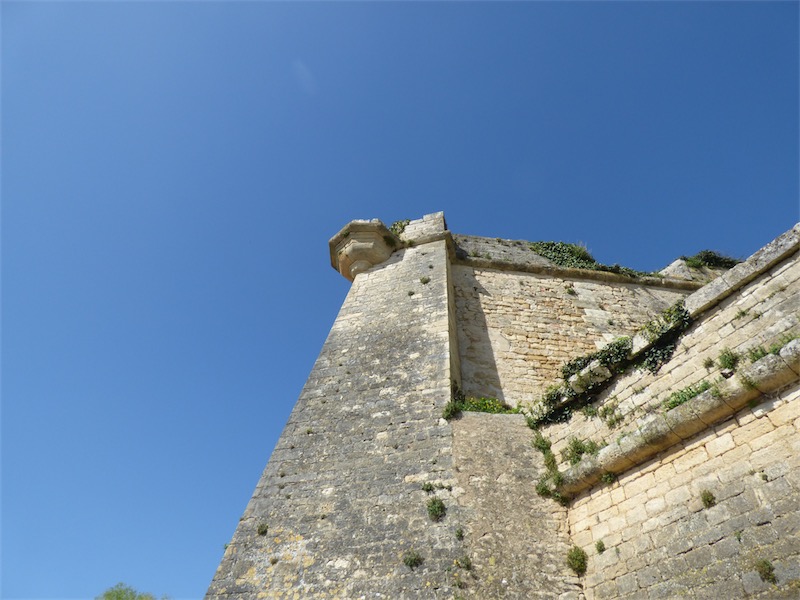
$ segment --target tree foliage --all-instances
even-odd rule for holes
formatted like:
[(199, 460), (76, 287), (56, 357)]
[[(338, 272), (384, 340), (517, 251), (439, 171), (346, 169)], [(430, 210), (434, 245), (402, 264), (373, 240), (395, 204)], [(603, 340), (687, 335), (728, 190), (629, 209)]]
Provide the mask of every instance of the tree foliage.
[[(156, 600), (154, 595), (147, 593), (139, 593), (133, 588), (123, 583), (118, 583), (118, 584), (107, 590), (101, 595), (94, 600)], [(167, 597), (163, 597), (162, 600), (167, 600)]]

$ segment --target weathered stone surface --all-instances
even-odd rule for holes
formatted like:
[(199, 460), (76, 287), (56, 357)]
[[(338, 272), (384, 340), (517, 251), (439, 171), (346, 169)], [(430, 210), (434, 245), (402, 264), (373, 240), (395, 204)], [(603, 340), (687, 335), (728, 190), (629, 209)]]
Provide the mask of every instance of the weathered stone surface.
[(581, 586), (568, 580), (571, 574), (565, 563), (565, 557), (570, 547), (565, 508), (531, 493), (538, 478), (545, 473), (542, 456), (530, 446), (531, 432), (521, 415), (498, 415), (464, 412), (461, 418), (453, 421), (454, 449), (453, 458), (460, 494), (458, 500), (465, 512), (462, 523), (474, 570), (466, 579), (466, 589), (477, 598), (517, 598), (558, 597), (563, 594), (581, 592)]

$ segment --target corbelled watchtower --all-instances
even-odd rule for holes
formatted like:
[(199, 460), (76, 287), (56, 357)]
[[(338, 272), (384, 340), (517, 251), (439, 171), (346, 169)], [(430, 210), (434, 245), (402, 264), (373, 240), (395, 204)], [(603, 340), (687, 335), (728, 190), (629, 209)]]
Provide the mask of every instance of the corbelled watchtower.
[(754, 597), (795, 593), (800, 579), (800, 390), (799, 225), (742, 263), (727, 270), (679, 260), (658, 275), (599, 265), (574, 247), (452, 235), (440, 212), (388, 228), (379, 221), (352, 221), (330, 240), (331, 264), (353, 284), (210, 586), (206, 598), (571, 598)]

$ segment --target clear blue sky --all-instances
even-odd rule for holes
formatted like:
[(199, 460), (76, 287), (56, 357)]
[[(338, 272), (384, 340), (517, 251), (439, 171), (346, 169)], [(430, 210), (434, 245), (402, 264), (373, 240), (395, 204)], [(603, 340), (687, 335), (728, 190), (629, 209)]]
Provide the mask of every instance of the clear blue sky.
[(2, 598), (92, 598), (117, 582), (176, 599), (201, 599), (350, 285), (329, 266), (327, 240), (352, 218), (380, 218), (387, 223), (444, 209), (451, 231), (493, 237), (584, 242), (599, 260), (651, 271), (706, 247), (744, 258), (798, 222), (798, 2), (522, 3), (2, 2), (2, 6)]

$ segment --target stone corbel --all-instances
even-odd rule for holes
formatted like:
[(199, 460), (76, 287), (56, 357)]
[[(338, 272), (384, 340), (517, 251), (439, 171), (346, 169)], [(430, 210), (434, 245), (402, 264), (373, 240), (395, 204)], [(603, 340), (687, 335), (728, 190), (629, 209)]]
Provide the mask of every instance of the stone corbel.
[(332, 266), (346, 278), (351, 281), (359, 274), (387, 260), (394, 250), (399, 248), (403, 245), (401, 240), (378, 219), (374, 219), (369, 221), (363, 220), (352, 221), (336, 234), (329, 242), (331, 261)]

